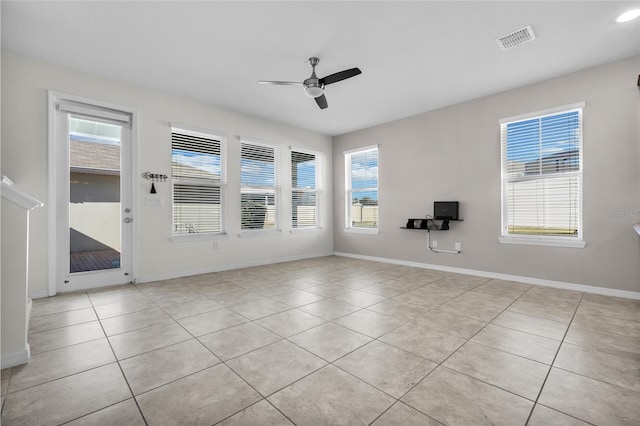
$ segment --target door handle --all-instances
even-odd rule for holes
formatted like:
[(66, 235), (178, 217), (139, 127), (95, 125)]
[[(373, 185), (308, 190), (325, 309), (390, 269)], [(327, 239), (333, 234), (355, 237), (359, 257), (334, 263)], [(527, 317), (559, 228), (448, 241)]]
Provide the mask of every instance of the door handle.
[(130, 223), (134, 220), (132, 218), (126, 217), (128, 218), (124, 218), (124, 223)]

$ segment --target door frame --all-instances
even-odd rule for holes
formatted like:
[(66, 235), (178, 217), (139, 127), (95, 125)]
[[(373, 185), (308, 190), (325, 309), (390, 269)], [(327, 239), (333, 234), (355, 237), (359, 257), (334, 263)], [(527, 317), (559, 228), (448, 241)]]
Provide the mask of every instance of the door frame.
[(56, 103), (63, 101), (77, 102), (120, 111), (131, 114), (131, 125), (130, 158), (131, 178), (130, 187), (132, 215), (135, 221), (131, 229), (131, 264), (130, 278), (132, 282), (136, 283), (139, 275), (139, 229), (137, 225), (139, 218), (139, 200), (137, 180), (138, 170), (137, 142), (138, 138), (137, 111), (133, 108), (70, 94), (49, 90), (48, 97), (48, 207), (48, 295), (53, 296), (57, 294), (57, 258), (56, 254), (58, 234), (58, 223), (59, 219), (56, 207), (56, 202), (58, 195), (57, 183), (61, 173), (66, 173), (66, 170), (59, 170), (55, 154), (56, 150), (55, 140), (56, 136)]

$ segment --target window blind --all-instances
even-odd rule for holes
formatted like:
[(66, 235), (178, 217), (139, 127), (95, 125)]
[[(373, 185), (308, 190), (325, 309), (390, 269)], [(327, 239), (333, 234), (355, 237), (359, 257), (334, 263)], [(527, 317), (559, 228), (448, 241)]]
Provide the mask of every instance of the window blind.
[(173, 197), (173, 234), (178, 235), (198, 233), (220, 233), (224, 231), (223, 225), (224, 209), (224, 192), (226, 183), (225, 142), (223, 138), (191, 132), (182, 129), (172, 128), (172, 175)]
[(347, 207), (346, 216), (346, 228), (363, 228), (378, 229), (378, 146), (355, 151), (345, 152), (345, 158)]
[(317, 172), (317, 158), (315, 154), (291, 150), (291, 179), (292, 191), (291, 195), (292, 213), (292, 228), (311, 228), (319, 226), (318, 213), (318, 201)]
[(279, 150), (276, 146), (243, 140), (241, 144), (241, 171), (240, 175), (241, 185), (241, 230), (280, 229), (279, 216), (280, 201)]
[(508, 122), (501, 123), (503, 183), (503, 236), (524, 236), (581, 238), (582, 161), (581, 157), (582, 145), (581, 125), (582, 121), (582, 108)]

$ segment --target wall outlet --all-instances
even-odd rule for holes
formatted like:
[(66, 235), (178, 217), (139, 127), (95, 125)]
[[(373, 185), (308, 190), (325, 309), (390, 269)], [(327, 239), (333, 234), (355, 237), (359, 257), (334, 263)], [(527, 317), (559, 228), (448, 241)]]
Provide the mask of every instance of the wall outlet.
[(217, 241), (214, 241), (212, 245), (212, 247), (215, 251), (216, 250), (220, 247), (219, 246)]
[(461, 251), (461, 243), (459, 242), (455, 242), (455, 250), (457, 251)]
[(432, 244), (433, 249), (434, 248), (437, 248), (438, 244), (437, 246), (437, 240), (434, 240)]

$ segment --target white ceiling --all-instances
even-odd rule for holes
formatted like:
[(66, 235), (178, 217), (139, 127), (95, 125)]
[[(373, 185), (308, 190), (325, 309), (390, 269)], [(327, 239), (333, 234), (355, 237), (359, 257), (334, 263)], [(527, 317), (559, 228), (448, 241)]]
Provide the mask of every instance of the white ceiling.
[[(2, 48), (115, 79), (158, 89), (203, 101), (220, 107), (286, 123), (330, 135), (341, 134), (557, 76), (640, 53), (640, 19), (624, 24), (614, 22), (619, 13), (640, 5), (638, 1), (446, 2), (411, 1), (359, 2), (300, 1), (296, 2), (138, 1), (33, 2), (4, 0), (1, 4)], [(311, 74), (306, 60), (313, 55), (321, 59), (317, 72), (320, 77), (357, 65), (362, 71), (362, 75), (326, 87), (329, 109), (322, 110), (296, 86), (258, 86), (257, 80), (303, 80)], [(531, 24), (538, 39), (509, 51), (500, 51), (495, 39)]]

